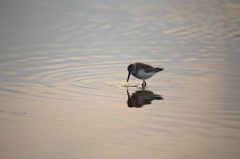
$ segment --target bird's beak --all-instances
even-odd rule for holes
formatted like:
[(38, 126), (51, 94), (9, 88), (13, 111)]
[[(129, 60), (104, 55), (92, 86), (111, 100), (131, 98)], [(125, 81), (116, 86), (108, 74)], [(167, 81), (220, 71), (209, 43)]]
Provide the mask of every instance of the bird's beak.
[(131, 74), (131, 71), (129, 71), (128, 77), (127, 80), (128, 83), (129, 79), (129, 78)]

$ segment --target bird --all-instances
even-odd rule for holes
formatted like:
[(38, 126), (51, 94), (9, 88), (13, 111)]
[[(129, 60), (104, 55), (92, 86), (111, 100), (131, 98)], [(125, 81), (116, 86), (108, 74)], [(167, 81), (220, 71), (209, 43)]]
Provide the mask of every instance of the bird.
[(155, 68), (147, 64), (142, 63), (138, 62), (137, 63), (131, 64), (129, 64), (127, 68), (128, 72), (127, 83), (129, 80), (129, 78), (131, 74), (135, 77), (139, 79), (142, 79), (143, 80), (142, 87), (146, 87), (146, 82), (145, 80), (151, 77), (158, 72), (162, 71), (165, 69), (163, 68)]

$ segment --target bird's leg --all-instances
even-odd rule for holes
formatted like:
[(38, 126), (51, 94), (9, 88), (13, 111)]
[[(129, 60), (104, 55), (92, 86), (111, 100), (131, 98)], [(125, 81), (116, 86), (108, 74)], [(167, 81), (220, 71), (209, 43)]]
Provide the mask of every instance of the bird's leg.
[(142, 87), (146, 87), (146, 83), (145, 80), (143, 80)]

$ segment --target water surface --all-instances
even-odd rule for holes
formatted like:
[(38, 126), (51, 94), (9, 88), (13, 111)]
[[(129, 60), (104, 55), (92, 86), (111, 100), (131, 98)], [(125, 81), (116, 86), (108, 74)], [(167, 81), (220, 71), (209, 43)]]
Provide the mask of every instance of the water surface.
[[(240, 2), (232, 0), (200, 0), (120, 1), (104, 1), (50, 1), (12, 1), (0, 2), (0, 123), (1, 127), (0, 136), (0, 158), (8, 159), (19, 158), (88, 158), (118, 158), (153, 158), (181, 158), (238, 159), (240, 155), (239, 151), (240, 145), (240, 48)], [(136, 62), (142, 62), (157, 67), (165, 67), (164, 71), (147, 80), (146, 90), (141, 88), (142, 81), (131, 76), (127, 84), (127, 65)]]

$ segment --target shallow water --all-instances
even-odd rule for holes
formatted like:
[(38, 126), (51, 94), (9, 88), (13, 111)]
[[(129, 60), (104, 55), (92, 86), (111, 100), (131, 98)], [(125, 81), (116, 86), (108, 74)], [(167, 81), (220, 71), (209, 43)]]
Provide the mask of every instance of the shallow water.
[[(17, 158), (88, 158), (115, 158), (119, 159), (126, 158), (179, 158), (239, 159), (240, 155), (240, 57), (240, 2), (232, 0), (215, 0), (211, 1), (203, 0), (162, 0), (158, 1), (84, 1), (60, 1), (56, 2), (40, 1), (32, 1), (0, 2), (0, 123), (1, 127), (0, 136), (0, 158), (8, 159)], [(136, 62), (142, 62), (157, 67), (165, 67), (164, 71), (158, 73), (148, 80), (146, 89), (141, 88), (142, 81), (131, 76), (127, 84), (127, 65)]]

